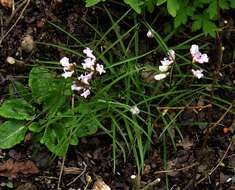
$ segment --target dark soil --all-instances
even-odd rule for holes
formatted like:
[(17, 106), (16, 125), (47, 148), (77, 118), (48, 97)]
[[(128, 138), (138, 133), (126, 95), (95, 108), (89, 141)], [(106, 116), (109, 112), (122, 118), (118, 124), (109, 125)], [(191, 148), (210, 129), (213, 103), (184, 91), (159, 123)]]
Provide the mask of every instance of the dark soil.
[[(220, 190), (235, 189), (235, 144), (231, 141), (235, 128), (235, 115), (228, 113), (224, 115), (225, 111), (213, 106), (201, 110), (197, 114), (190, 109), (185, 111), (181, 118), (184, 125), (183, 133), (185, 140), (177, 142), (175, 152), (169, 138), (168, 157), (168, 171), (164, 171), (163, 162), (163, 150), (157, 139), (160, 126), (155, 126), (157, 132), (153, 138), (153, 144), (145, 162), (145, 168), (140, 181), (143, 186), (159, 178), (162, 180), (151, 189), (165, 189), (165, 173), (168, 173), (170, 189), (180, 190), (203, 189)], [(27, 35), (32, 36), (35, 42), (63, 43), (69, 46), (74, 45), (73, 41), (50, 25), (47, 21), (55, 23), (83, 41), (89, 42), (92, 35), (92, 32), (85, 22), (96, 23), (97, 16), (102, 18), (104, 23), (103, 27), (106, 27), (105, 16), (101, 8), (86, 9), (82, 0), (66, 0), (62, 1), (36, 0), (31, 2), (14, 28), (3, 40), (0, 46), (0, 101), (3, 101), (8, 91), (7, 86), (13, 80), (18, 80), (27, 83), (27, 74), (35, 60), (39, 59), (48, 60), (57, 60), (66, 54), (62, 51), (55, 48), (45, 48), (45, 46), (39, 45), (29, 53), (25, 53), (21, 46), (22, 39)], [(79, 146), (70, 148), (66, 156), (65, 165), (60, 187), (67, 190), (84, 189), (87, 183), (88, 175), (93, 180), (87, 189), (90, 189), (97, 178), (102, 177), (106, 184), (113, 189), (131, 189), (133, 185), (130, 176), (135, 174), (136, 170), (131, 154), (127, 162), (123, 161), (122, 154), (118, 155), (115, 173), (113, 170), (112, 149), (109, 137), (102, 134), (81, 139)], [(37, 173), (30, 170), (25, 173), (19, 170), (14, 177), (10, 168), (0, 170), (0, 189), (11, 189), (12, 182), (15, 189), (33, 190), (56, 189), (58, 182), (62, 159), (55, 157), (44, 147), (31, 141), (29, 133), (25, 142), (9, 150), (0, 151), (1, 164), (10, 159), (16, 162), (32, 161), (38, 169)], [(225, 81), (234, 86), (235, 82), (235, 66), (234, 57), (235, 37), (233, 19), (230, 15), (223, 15), (229, 21), (233, 30), (224, 31), (216, 41), (205, 38), (207, 42), (211, 43), (212, 50), (211, 54), (215, 59), (215, 64), (210, 69), (217, 73), (222, 73)], [(191, 120), (196, 121), (207, 121), (221, 124), (208, 131), (203, 125), (197, 128), (188, 124)], [(214, 89), (213, 93), (228, 100), (235, 100), (235, 87), (232, 93)], [(28, 67), (21, 67), (9, 65), (5, 61), (8, 56), (24, 61)], [(0, 23), (6, 23), (9, 19), (12, 11), (0, 6)], [(14, 23), (20, 14), (16, 14), (8, 25), (1, 25), (1, 37)], [(216, 51), (222, 43), (225, 48), (224, 55), (222, 58), (223, 64), (218, 59)], [(110, 12), (118, 18), (125, 11), (118, 12), (114, 7)], [(176, 42), (182, 40), (182, 33), (179, 33)], [(225, 126), (230, 129), (227, 134), (224, 130)], [(215, 169), (209, 176), (208, 173), (213, 167)], [(73, 56), (74, 60), (80, 59)], [(122, 25), (128, 26), (127, 22)]]

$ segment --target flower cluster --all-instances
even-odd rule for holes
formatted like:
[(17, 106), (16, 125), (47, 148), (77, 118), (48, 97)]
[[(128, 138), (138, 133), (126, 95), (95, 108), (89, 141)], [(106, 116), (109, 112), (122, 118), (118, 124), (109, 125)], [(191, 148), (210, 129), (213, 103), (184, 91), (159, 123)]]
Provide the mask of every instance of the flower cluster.
[(175, 58), (175, 51), (173, 50), (169, 50), (167, 54), (167, 57), (163, 57), (165, 58), (159, 62), (161, 62), (161, 65), (159, 67), (159, 71), (162, 72), (154, 76), (155, 80), (161, 80), (165, 78), (166, 78), (169, 73), (170, 72), (168, 72), (171, 67), (173, 62), (174, 62)]
[[(209, 59), (207, 55), (208, 54), (202, 54), (199, 50), (199, 49), (198, 45), (193, 44), (190, 49), (190, 51), (192, 58), (192, 62), (194, 63), (196, 62), (202, 64), (209, 61)], [(191, 69), (192, 73), (195, 77), (199, 79), (204, 77), (203, 70), (201, 69), (196, 69), (198, 70)]]
[[(100, 75), (106, 72), (103, 65), (100, 64), (96, 62), (96, 58), (93, 54), (93, 51), (89, 48), (85, 48), (83, 51), (84, 54), (86, 54), (86, 58), (83, 60), (82, 64), (83, 68), (85, 71), (85, 73), (80, 75), (75, 82), (74, 80), (73, 83), (71, 86), (71, 90), (74, 91), (75, 91), (83, 97), (86, 98), (90, 95), (90, 83), (89, 83), (95, 73), (99, 73)], [(61, 64), (64, 68), (64, 73), (61, 75), (66, 78), (67, 78), (72, 76), (75, 71), (75, 67), (76, 65), (74, 62), (73, 64), (69, 63), (69, 59), (67, 57), (63, 57), (60, 61)]]

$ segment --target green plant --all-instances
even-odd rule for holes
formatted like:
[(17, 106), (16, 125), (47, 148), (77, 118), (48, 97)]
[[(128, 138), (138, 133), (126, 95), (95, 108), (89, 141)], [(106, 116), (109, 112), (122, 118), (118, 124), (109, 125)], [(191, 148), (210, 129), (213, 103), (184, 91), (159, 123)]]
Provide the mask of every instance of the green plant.
[[(235, 2), (232, 0), (192, 0), (194, 1), (186, 0), (124, 0), (124, 3), (128, 5), (139, 14), (143, 13), (146, 8), (148, 12), (152, 12), (156, 9), (159, 10), (158, 6), (159, 7), (166, 6), (164, 7), (167, 11), (174, 19), (174, 28), (178, 28), (183, 25), (187, 27), (189, 23), (192, 32), (197, 31), (202, 29), (205, 35), (209, 35), (215, 38), (217, 30), (216, 22), (219, 18), (219, 10), (227, 10), (235, 8)], [(86, 7), (90, 7), (95, 5), (100, 2), (104, 2), (106, 0), (86, 0)], [(165, 21), (168, 22), (170, 21)]]

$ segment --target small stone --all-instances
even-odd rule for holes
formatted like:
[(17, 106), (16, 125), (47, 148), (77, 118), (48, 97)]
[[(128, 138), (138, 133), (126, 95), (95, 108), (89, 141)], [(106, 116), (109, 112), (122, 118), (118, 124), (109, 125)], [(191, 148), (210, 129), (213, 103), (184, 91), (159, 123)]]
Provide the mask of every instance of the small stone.
[(7, 63), (12, 65), (16, 63), (16, 62), (15, 58), (8, 56), (10, 57), (7, 57), (6, 61)]
[(21, 44), (21, 49), (26, 52), (29, 53), (33, 50), (35, 45), (34, 42), (33, 37), (31, 35), (27, 35), (22, 39)]

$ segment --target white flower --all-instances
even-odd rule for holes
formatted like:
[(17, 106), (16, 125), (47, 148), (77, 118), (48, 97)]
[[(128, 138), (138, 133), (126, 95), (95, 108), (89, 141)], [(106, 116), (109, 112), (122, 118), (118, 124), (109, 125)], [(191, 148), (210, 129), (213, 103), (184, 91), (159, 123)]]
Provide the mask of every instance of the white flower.
[(78, 91), (78, 92), (83, 89), (83, 87), (79, 86), (75, 83), (74, 82), (71, 86), (71, 90), (74, 91)]
[(74, 72), (75, 71), (66, 71), (61, 75), (65, 78), (71, 77)]
[(84, 89), (82, 94), (79, 95), (85, 98), (87, 98), (90, 94), (90, 90), (88, 89)]
[(173, 60), (169, 60), (169, 59), (165, 57), (164, 59), (160, 61), (163, 66), (168, 66), (172, 64), (173, 62)]
[(170, 69), (170, 65), (161, 65), (160, 64), (159, 69), (161, 72), (166, 72)]
[(190, 54), (191, 52), (192, 57), (195, 57), (193, 56), (199, 52), (199, 46), (194, 44), (193, 44), (190, 49)]
[(60, 62), (63, 67), (67, 67), (70, 63), (69, 62), (69, 58), (65, 57), (64, 57), (62, 58), (61, 58)]
[(193, 44), (190, 49), (190, 52), (192, 56), (193, 60), (193, 62), (197, 62), (203, 64), (201, 63), (208, 62), (209, 60), (209, 59), (207, 55), (208, 54), (202, 54), (199, 50), (199, 49), (198, 45)]
[(141, 112), (140, 111), (137, 106), (133, 106), (133, 108), (132, 106), (130, 110), (133, 115), (137, 115)]
[(96, 71), (99, 72), (100, 76), (102, 73), (106, 73), (105, 69), (104, 71), (104, 66), (99, 64), (96, 64)]
[(79, 80), (85, 84), (88, 84), (89, 86), (89, 80), (93, 79), (92, 78), (93, 72), (89, 73), (85, 75), (81, 74), (83, 75), (80, 75), (80, 77), (78, 77)]
[(171, 49), (170, 49), (167, 54), (168, 55), (168, 59), (174, 61), (175, 59), (175, 51)]
[(154, 76), (155, 81), (156, 80), (161, 80), (167, 77), (168, 73), (161, 73)]
[(88, 56), (85, 60), (84, 58), (84, 62), (82, 63), (83, 69), (89, 69), (94, 70), (95, 61), (96, 60), (89, 57)]
[(153, 38), (154, 36), (154, 35), (150, 29), (147, 33), (147, 37), (149, 38)]
[(85, 53), (87, 57), (94, 59), (96, 59), (96, 58), (93, 54), (92, 52), (94, 52), (88, 47), (83, 50), (84, 55)]
[(196, 70), (193, 69), (191, 70), (193, 75), (197, 78), (199, 79), (203, 77), (204, 77), (203, 70), (202, 69)]

